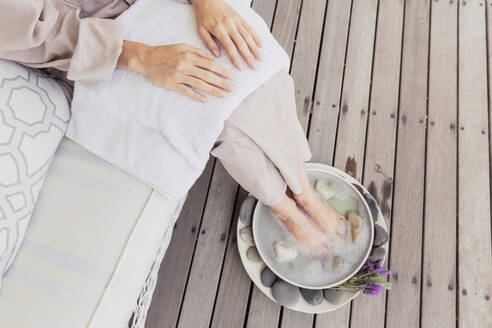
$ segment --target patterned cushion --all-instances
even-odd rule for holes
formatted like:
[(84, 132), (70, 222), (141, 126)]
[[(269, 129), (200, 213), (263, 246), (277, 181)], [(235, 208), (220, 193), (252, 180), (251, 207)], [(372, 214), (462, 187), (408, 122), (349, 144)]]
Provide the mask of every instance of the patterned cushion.
[(0, 288), (2, 276), (10, 266), (21, 244), (41, 187), (47, 171), (56, 149), (64, 134), (70, 117), (69, 103), (62, 89), (54, 80), (35, 70), (29, 69), (12, 62), (0, 60)]

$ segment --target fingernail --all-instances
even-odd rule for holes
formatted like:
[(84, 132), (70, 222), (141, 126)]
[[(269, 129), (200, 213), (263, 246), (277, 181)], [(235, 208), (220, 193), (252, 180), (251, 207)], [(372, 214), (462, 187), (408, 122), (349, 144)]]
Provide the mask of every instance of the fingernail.
[(213, 54), (217, 57), (219, 57), (220, 54), (218, 50), (214, 49), (213, 52)]
[(234, 90), (234, 84), (229, 82), (229, 83), (226, 84), (227, 88), (228, 90), (229, 88), (229, 92), (230, 91)]

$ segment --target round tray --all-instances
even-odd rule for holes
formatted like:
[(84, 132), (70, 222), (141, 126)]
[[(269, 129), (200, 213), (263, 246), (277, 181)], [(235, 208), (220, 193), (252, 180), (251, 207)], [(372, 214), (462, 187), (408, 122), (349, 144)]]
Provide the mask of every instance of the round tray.
[[(247, 255), (248, 249), (257, 253), (256, 248), (241, 238), (240, 234), (240, 230), (251, 225), (251, 218), (248, 220), (238, 220), (237, 229), (237, 241), (240, 258), (247, 273), (256, 286), (268, 297), (273, 301), (277, 303), (272, 294), (270, 287), (267, 287), (262, 284), (260, 275), (266, 265), (260, 256), (255, 257), (255, 260), (251, 260)], [(378, 225), (387, 232), (387, 229), (381, 211), (375, 200), (363, 186), (356, 180), (349, 175), (340, 170), (333, 167), (317, 163), (308, 163), (306, 166), (307, 170), (322, 170), (336, 175), (354, 186), (365, 198), (370, 203), (369, 207), (374, 206), (373, 213), (377, 213), (377, 218), (373, 220), (375, 226)], [(306, 302), (302, 296), (299, 299), (294, 305), (286, 306), (290, 309), (301, 312), (310, 313), (323, 313), (335, 310), (346, 304), (361, 293), (358, 291), (342, 291), (336, 301), (330, 303), (324, 298), (322, 303), (317, 305), (312, 305)], [(383, 263), (386, 259), (388, 242), (378, 247), (385, 248), (383, 259)]]

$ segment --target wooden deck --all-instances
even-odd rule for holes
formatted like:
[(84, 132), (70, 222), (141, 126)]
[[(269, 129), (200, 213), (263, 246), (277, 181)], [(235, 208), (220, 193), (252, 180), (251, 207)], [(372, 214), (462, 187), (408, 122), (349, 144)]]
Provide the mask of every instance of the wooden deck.
[(363, 296), (333, 313), (318, 315), (301, 314), (275, 305), (253, 285), (242, 267), (236, 245), (235, 230), (239, 207), (246, 194), (217, 161), (211, 160), (204, 173), (190, 193), (160, 271), (158, 284), (147, 320), (148, 328), (249, 327), (253, 328), (424, 327), (492, 327), (491, 183), (491, 109), (492, 85), (490, 79), (492, 61), (492, 1), (459, 0), (255, 0), (253, 6), (271, 26), (273, 33), (292, 58), (291, 74), (295, 78), (298, 114), (308, 136), (315, 161), (330, 164), (349, 172), (363, 183), (379, 201), (391, 233), (391, 249), (387, 265), (392, 271), (393, 290), (374, 298)]

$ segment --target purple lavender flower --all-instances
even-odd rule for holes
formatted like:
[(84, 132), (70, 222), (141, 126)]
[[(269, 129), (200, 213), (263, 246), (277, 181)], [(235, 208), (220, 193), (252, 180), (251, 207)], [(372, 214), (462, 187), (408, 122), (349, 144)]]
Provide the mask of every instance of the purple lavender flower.
[(386, 270), (385, 268), (381, 266), (383, 259), (379, 259), (374, 265), (373, 269), (375, 273), (379, 274), (388, 275), (392, 274), (393, 273), (389, 270)]
[(367, 282), (359, 287), (363, 292), (365, 294), (372, 296), (376, 296), (380, 294), (380, 292), (384, 290), (384, 287), (381, 285), (374, 282)]

